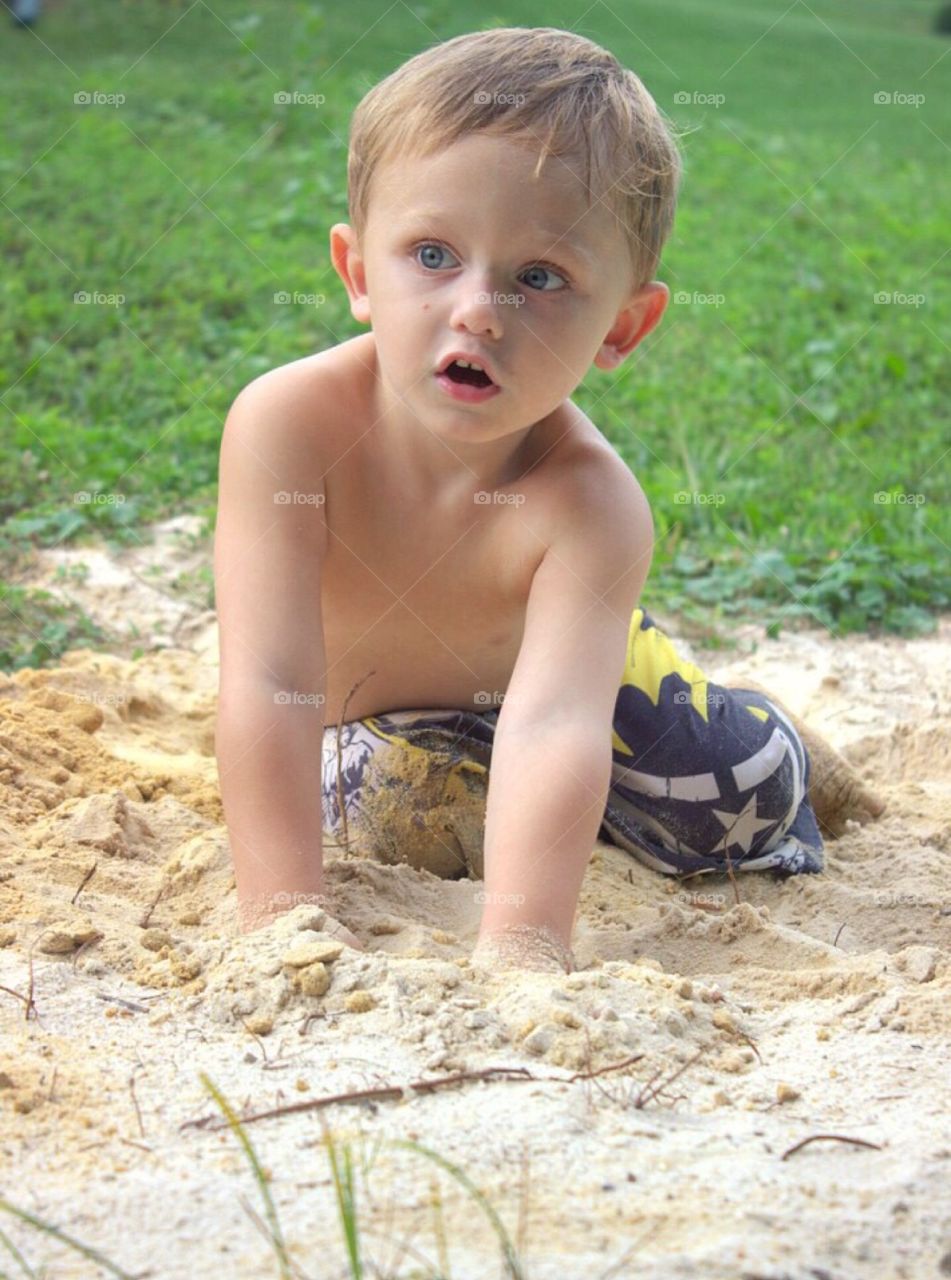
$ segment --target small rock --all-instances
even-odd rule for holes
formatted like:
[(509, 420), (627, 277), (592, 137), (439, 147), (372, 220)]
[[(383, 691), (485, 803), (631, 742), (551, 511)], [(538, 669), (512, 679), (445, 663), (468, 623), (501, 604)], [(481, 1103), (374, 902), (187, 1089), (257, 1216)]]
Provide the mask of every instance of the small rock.
[(929, 982), (934, 978), (938, 954), (936, 948), (922, 945), (913, 945), (903, 949), (896, 958), (898, 966), (912, 980), (919, 983)]
[(173, 939), (166, 931), (159, 928), (149, 928), (142, 932), (139, 939), (141, 945), (148, 950), (156, 952), (160, 951), (163, 946), (173, 946)]
[(322, 962), (317, 962), (298, 970), (294, 978), (294, 985), (302, 994), (310, 996), (323, 996), (329, 988), (331, 981), (329, 971)]
[(273, 1028), (273, 1018), (267, 1014), (257, 1013), (250, 1016), (244, 1019), (244, 1024), (249, 1033), (262, 1036), (269, 1034)]
[(776, 1099), (779, 1103), (796, 1100), (801, 1096), (800, 1091), (785, 1083), (778, 1083), (776, 1090)]
[(376, 1004), (376, 999), (369, 991), (363, 990), (357, 990), (347, 995), (344, 1003), (348, 1012), (366, 1012), (374, 1008)]
[(431, 934), (432, 940), (438, 944), (448, 945), (458, 943), (458, 937), (453, 933), (440, 929), (434, 929)]
[(393, 921), (378, 921), (373, 923), (369, 927), (369, 932), (375, 936), (379, 936), (396, 934), (402, 931), (403, 924)]
[(728, 1032), (735, 1033), (737, 1029), (734, 1020), (728, 1011), (724, 1009), (716, 1009), (713, 1014), (712, 1019), (713, 1025), (718, 1028)]
[(71, 925), (61, 924), (52, 927), (42, 935), (37, 945), (38, 950), (45, 954), (68, 954), (77, 949), (84, 943), (102, 936), (92, 925)]
[(282, 955), (282, 962), (285, 966), (293, 968), (303, 968), (318, 962), (325, 964), (336, 960), (343, 952), (343, 944), (328, 937), (319, 938), (315, 941), (297, 941)]
[(548, 1052), (554, 1042), (557, 1029), (552, 1023), (542, 1023), (529, 1033), (522, 1042), (526, 1051), (537, 1056), (541, 1056)]
[(551, 1011), (551, 1017), (554, 1022), (569, 1028), (575, 1029), (580, 1028), (582, 1024), (579, 1018), (573, 1011), (566, 1009), (556, 1009)]

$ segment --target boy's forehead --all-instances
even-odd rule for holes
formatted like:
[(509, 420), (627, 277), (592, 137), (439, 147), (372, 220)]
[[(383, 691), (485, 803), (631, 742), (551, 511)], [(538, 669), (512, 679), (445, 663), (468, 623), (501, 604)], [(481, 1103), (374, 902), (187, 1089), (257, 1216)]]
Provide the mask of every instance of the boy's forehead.
[(603, 237), (614, 224), (613, 212), (604, 201), (589, 199), (576, 164), (549, 155), (536, 179), (533, 175), (538, 151), (527, 144), (483, 136), (471, 136), (431, 154), (395, 157), (383, 163), (375, 175), (370, 206), (386, 212), (386, 225), (391, 231), (412, 224), (430, 225), (450, 221), (475, 221), (495, 203), (517, 212), (519, 230), (573, 247), (582, 257), (594, 257), (592, 250), (603, 246)]

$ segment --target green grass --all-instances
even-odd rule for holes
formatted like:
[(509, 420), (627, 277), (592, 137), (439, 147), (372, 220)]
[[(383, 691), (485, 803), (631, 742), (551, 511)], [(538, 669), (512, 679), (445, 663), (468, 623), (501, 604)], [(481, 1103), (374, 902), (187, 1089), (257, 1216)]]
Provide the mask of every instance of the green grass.
[[(608, 46), (640, 74), (663, 109), (690, 132), (678, 219), (659, 274), (676, 296), (661, 324), (616, 374), (590, 372), (575, 397), (635, 470), (654, 507), (658, 546), (642, 603), (726, 632), (733, 617), (763, 619), (774, 633), (800, 620), (848, 630), (924, 631), (951, 601), (947, 468), (949, 311), (945, 253), (949, 238), (948, 39), (930, 31), (937, 4), (753, 1), (711, 7), (700, 0), (643, 0), (633, 9), (553, 5), (543, 22), (577, 29)], [(46, 11), (35, 33), (5, 31), (0, 53), (6, 126), (0, 144), (5, 260), (0, 286), (0, 371), (3, 447), (0, 457), (0, 570), (14, 588), (29, 548), (103, 538), (120, 546), (139, 539), (147, 522), (191, 510), (213, 517), (222, 419), (238, 390), (260, 372), (358, 333), (328, 259), (328, 228), (346, 217), (346, 142), (349, 114), (367, 87), (414, 51), (477, 25), (471, 17), (443, 2), (382, 9), (363, 0), (323, 10), (298, 0), (215, 5), (64, 5)], [(63, 626), (36, 640), (47, 603), (21, 601), (16, 616), (0, 609), (0, 665), (50, 662), (75, 637)], [(538, 7), (523, 2), (481, 11), (478, 24), (539, 25)], [(276, 91), (323, 93), (320, 108), (274, 104)], [(124, 105), (75, 106), (74, 93), (126, 94)], [(920, 105), (875, 105), (875, 92), (924, 94)], [(275, 304), (278, 292), (324, 295), (319, 306)], [(675, 94), (722, 94), (719, 106), (675, 102)], [(875, 303), (880, 293), (925, 296), (921, 305)], [(73, 301), (82, 292), (123, 297), (119, 305)], [(123, 500), (81, 501), (84, 491)]]

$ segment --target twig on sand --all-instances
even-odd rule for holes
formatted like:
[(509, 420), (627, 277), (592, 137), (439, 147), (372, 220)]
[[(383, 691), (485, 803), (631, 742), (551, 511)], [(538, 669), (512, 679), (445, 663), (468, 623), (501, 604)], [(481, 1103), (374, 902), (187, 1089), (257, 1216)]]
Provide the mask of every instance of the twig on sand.
[(820, 1133), (809, 1136), (795, 1144), (783, 1153), (781, 1160), (785, 1159), (811, 1142), (818, 1140), (831, 1140), (858, 1145), (878, 1150), (882, 1149), (880, 1144), (857, 1138), (833, 1134)]
[[(568, 1077), (534, 1075), (525, 1067), (492, 1067), (472, 1072), (461, 1072), (429, 1080), (418, 1080), (406, 1085), (385, 1086), (321, 1097), (240, 1117), (242, 1124), (277, 1116), (303, 1112), (343, 1103), (363, 1103), (369, 1101), (403, 1099), (407, 1094), (432, 1092), (468, 1081), (491, 1079), (540, 1082), (568, 1083), (622, 1069), (644, 1056), (639, 1054), (591, 1073), (581, 1072)], [(186, 1122), (179, 1126), (180, 1130), (190, 1127), (212, 1130), (223, 1126), (215, 1121), (214, 1114)]]
[(93, 863), (92, 867), (87, 871), (70, 901), (71, 905), (75, 905), (77, 899), (87, 883), (96, 872), (98, 865), (98, 861)]
[(641, 1109), (649, 1102), (658, 1097), (660, 1093), (701, 1056), (704, 1050), (701, 1048), (696, 1054), (655, 1087), (653, 1083), (664, 1068), (658, 1069), (640, 1092), (634, 1102), (635, 1108)]
[(139, 927), (143, 929), (148, 928), (151, 915), (166, 889), (166, 882), (164, 877), (154, 897), (148, 906), (142, 918), (139, 923)]
[(352, 696), (367, 679), (375, 673), (375, 669), (370, 671), (354, 684), (350, 689), (344, 700), (337, 727), (335, 742), (336, 748), (336, 779), (338, 806), (342, 829), (342, 839), (340, 843), (347, 857), (350, 853), (350, 845), (343, 787), (341, 741), (343, 725), (346, 721), (346, 713), (349, 702)]

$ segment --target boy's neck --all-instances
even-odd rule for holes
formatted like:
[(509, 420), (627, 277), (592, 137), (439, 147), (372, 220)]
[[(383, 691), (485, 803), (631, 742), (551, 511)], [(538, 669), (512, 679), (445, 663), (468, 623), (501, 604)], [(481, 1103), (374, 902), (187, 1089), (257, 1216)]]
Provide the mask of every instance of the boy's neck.
[(442, 497), (469, 500), (477, 491), (490, 491), (518, 480), (528, 467), (529, 440), (537, 424), (484, 443), (471, 441), (442, 439), (425, 425), (387, 386), (379, 375), (374, 346), (369, 410), (374, 439), (384, 456), (389, 474), (399, 477), (408, 492), (419, 491), (434, 498)]

